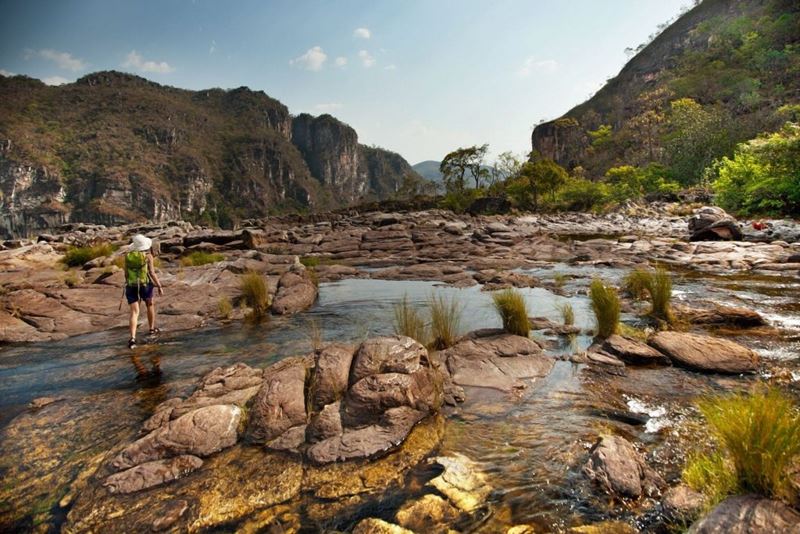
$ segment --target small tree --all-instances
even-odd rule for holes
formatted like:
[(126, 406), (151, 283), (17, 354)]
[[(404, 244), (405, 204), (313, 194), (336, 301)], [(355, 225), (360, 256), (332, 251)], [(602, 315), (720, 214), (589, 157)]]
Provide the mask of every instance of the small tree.
[(466, 188), (466, 184), (467, 172), (471, 176), (475, 183), (475, 189), (481, 188), (481, 182), (486, 180), (489, 175), (489, 171), (483, 168), (483, 160), (488, 150), (488, 143), (481, 146), (475, 146), (464, 148), (460, 148), (446, 155), (442, 161), (439, 169), (442, 175), (446, 188), (448, 192), (463, 192)]
[(557, 189), (566, 182), (569, 176), (565, 169), (553, 161), (548, 159), (537, 159), (525, 163), (520, 170), (520, 176), (528, 181), (533, 199), (533, 204), (534, 208), (538, 207), (539, 201), (539, 196), (546, 192), (550, 192), (554, 201)]

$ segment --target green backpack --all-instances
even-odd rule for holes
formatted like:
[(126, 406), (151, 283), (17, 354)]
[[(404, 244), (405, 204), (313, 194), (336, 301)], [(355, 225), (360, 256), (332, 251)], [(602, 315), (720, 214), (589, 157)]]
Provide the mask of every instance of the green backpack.
[(136, 286), (147, 285), (149, 282), (147, 263), (147, 259), (145, 253), (140, 251), (133, 251), (127, 253), (125, 257), (125, 270), (126, 284), (129, 286)]

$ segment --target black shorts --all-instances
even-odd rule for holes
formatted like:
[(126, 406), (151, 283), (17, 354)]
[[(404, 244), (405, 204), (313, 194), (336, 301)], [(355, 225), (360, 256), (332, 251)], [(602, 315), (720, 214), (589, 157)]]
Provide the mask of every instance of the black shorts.
[(148, 301), (152, 300), (154, 287), (152, 283), (147, 283), (149, 284), (134, 286), (126, 286), (125, 294), (128, 304), (131, 304), (140, 300)]

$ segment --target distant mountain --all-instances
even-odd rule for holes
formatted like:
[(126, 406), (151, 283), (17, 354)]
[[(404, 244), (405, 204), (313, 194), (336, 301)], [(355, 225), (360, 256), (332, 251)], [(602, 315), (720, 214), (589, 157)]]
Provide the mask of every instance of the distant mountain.
[(602, 177), (610, 167), (622, 165), (643, 166), (655, 162), (667, 168), (672, 178), (686, 184), (697, 183), (704, 168), (716, 158), (731, 154), (736, 143), (753, 137), (763, 131), (777, 128), (785, 119), (778, 110), (784, 105), (800, 105), (800, 3), (796, 0), (703, 0), (668, 26), (648, 44), (641, 46), (624, 68), (592, 97), (558, 119), (537, 125), (532, 134), (532, 148), (570, 170), (579, 167), (590, 178)]
[(443, 178), (439, 168), (441, 162), (432, 160), (428, 160), (415, 164), (411, 168), (424, 178), (437, 184), (443, 184)]
[(0, 235), (26, 234), (74, 220), (110, 224), (137, 221), (160, 221), (183, 218), (229, 225), (234, 219), (294, 211), (322, 210), (387, 198), (400, 188), (405, 178), (418, 176), (399, 154), (359, 144), (356, 130), (329, 115), (315, 117), (305, 114), (293, 117), (285, 105), (263, 93), (245, 88), (192, 91), (163, 86), (134, 75), (109, 71), (90, 74), (71, 84), (54, 87), (24, 76), (0, 77)]

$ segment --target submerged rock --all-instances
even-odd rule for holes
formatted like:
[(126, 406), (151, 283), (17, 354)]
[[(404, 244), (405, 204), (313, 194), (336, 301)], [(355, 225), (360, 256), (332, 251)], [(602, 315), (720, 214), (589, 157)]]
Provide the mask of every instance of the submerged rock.
[(597, 482), (610, 494), (624, 497), (637, 498), (643, 495), (650, 496), (658, 495), (660, 487), (664, 486), (664, 482), (660, 475), (650, 468), (631, 443), (619, 436), (601, 436), (592, 450), (589, 459), (583, 468), (584, 473), (591, 479)]
[(190, 455), (184, 455), (173, 458), (143, 463), (121, 472), (110, 475), (103, 484), (110, 493), (130, 493), (172, 481), (200, 468), (204, 464), (200, 458)]
[(731, 497), (721, 502), (706, 516), (693, 524), (688, 532), (692, 534), (769, 534), (776, 533), (795, 534), (800, 533), (800, 513), (780, 502), (753, 495)]
[(438, 464), (444, 468), (443, 473), (428, 483), (444, 495), (460, 510), (467, 512), (471, 512), (481, 506), (492, 489), (488, 483), (485, 476), (471, 459), (459, 453), (455, 453), (449, 456), (441, 456), (432, 458), (429, 462)]
[(675, 306), (673, 311), (693, 324), (720, 326), (728, 326), (744, 328), (762, 326), (768, 324), (763, 317), (755, 311), (744, 308), (718, 305), (711, 309), (702, 309), (692, 308), (685, 306)]
[(398, 525), (393, 524), (377, 518), (368, 518), (360, 521), (353, 530), (353, 534), (414, 534), (414, 532)]
[(397, 512), (395, 517), (398, 524), (415, 532), (424, 532), (428, 533), (439, 532), (446, 532), (461, 514), (460, 512), (444, 499), (434, 494), (426, 494), (420, 499), (404, 504)]
[(668, 332), (658, 332), (649, 341), (650, 345), (667, 355), (675, 363), (695, 370), (735, 374), (756, 372), (761, 359), (755, 352), (732, 341), (703, 335), (680, 332)]

